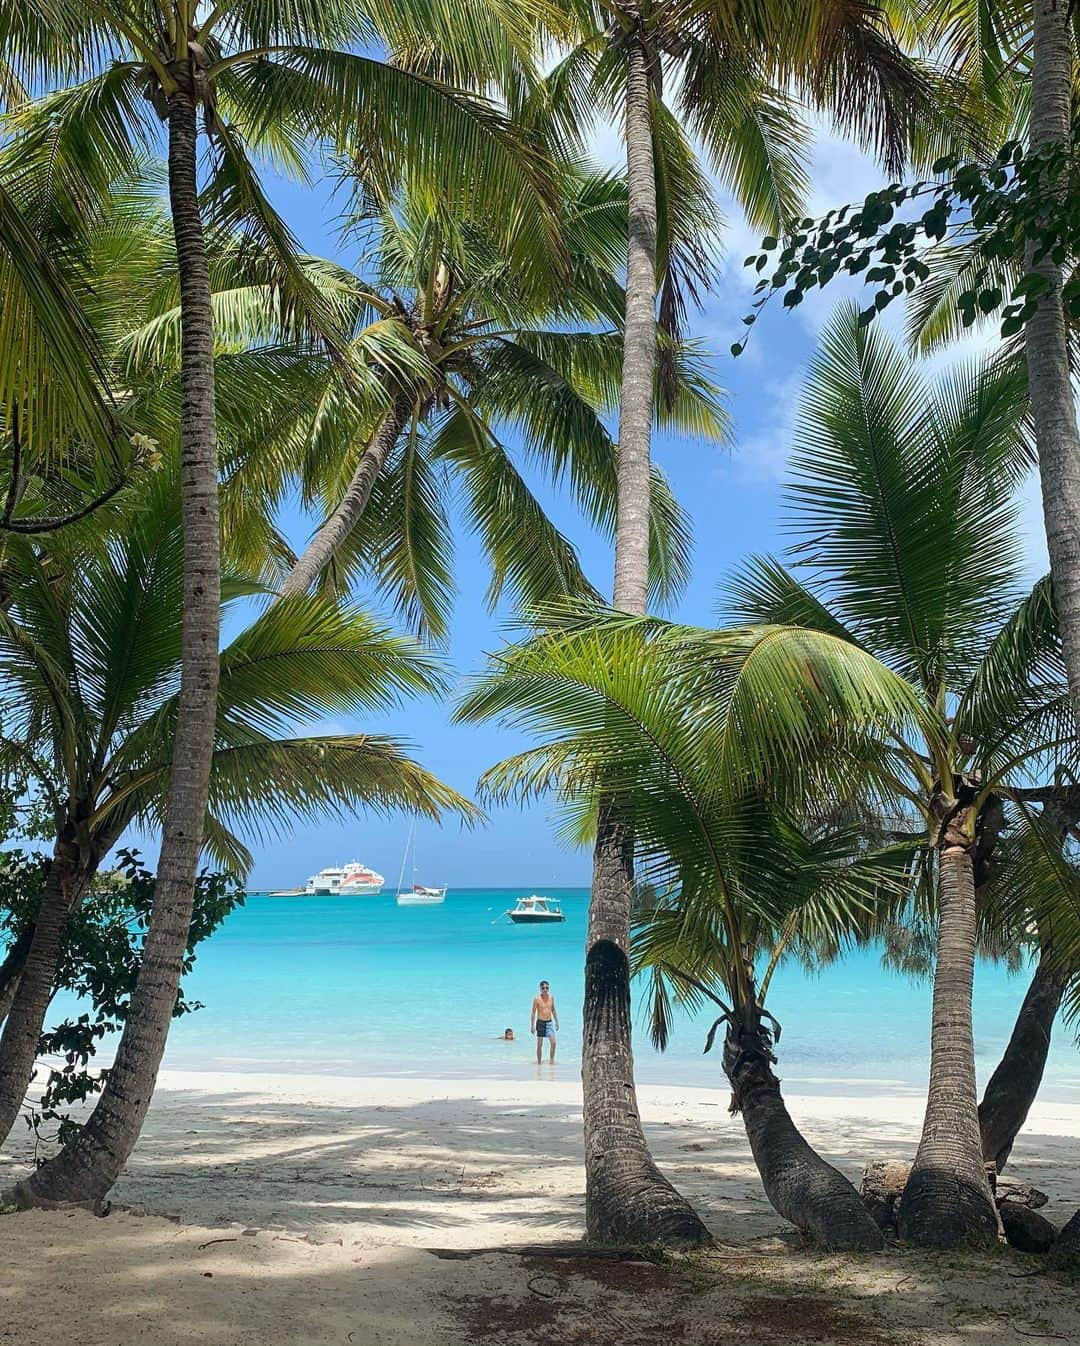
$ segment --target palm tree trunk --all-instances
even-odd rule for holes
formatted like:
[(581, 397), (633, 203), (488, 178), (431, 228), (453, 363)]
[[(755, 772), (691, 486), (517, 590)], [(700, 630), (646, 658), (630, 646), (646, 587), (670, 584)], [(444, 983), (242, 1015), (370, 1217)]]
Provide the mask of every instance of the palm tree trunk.
[[(1027, 268), (1045, 277), (1051, 286), (1026, 324), (1025, 340), (1031, 407), (1039, 464), (1045, 528), (1064, 656), (1074, 713), (1080, 725), (1080, 443), (1071, 380), (1062, 293), (1062, 267), (1049, 259), (1033, 264), (1033, 243), (1028, 243)], [(1030, 149), (1036, 151), (1050, 144), (1068, 144), (1071, 130), (1072, 58), (1070, 7), (1068, 0), (1034, 0), (1030, 127)]]
[(737, 1024), (729, 1025), (724, 1048), (724, 1069), (732, 1087), (731, 1112), (741, 1112), (751, 1149), (768, 1199), (777, 1212), (824, 1247), (835, 1251), (874, 1250), (884, 1246), (883, 1235), (854, 1186), (811, 1147), (790, 1117), (780, 1091), (780, 1083), (771, 1069), (772, 1054), (763, 1043), (760, 1018), (755, 1005), (742, 1008)]
[(649, 1153), (639, 1116), (633, 1070), (628, 952), (633, 880), (632, 838), (613, 815), (610, 800), (601, 805), (594, 862), (585, 973), (582, 1066), (585, 1145), (587, 1230), (589, 1238), (602, 1243), (661, 1244), (684, 1248), (704, 1245), (711, 1237), (694, 1211), (658, 1170)]
[(73, 824), (69, 819), (58, 836), (27, 956), (0, 1039), (0, 1145), (7, 1138), (20, 1113), (34, 1069), (45, 1015), (52, 997), (63, 932), (78, 884), (79, 852)]
[(281, 598), (306, 593), (322, 572), (333, 559), (364, 513), (376, 481), (396, 443), (411, 418), (415, 399), (413, 392), (398, 392), (361, 457), (340, 503), (314, 536), (281, 585), (279, 591)]
[(962, 828), (964, 809), (957, 816), (945, 809), (940, 816), (947, 817), (939, 850), (939, 917), (932, 1015), (930, 1078), (925, 1118), (914, 1164), (904, 1189), (897, 1218), (900, 1236), (925, 1246), (951, 1247), (975, 1235), (997, 1236), (998, 1218), (983, 1161), (978, 1122), (972, 1022), (972, 996), (976, 932), (975, 884), (972, 845)]
[[(639, 1115), (633, 1071), (628, 950), (634, 878), (633, 841), (608, 799), (601, 804), (594, 854), (585, 973), (582, 1063), (587, 1235), (596, 1241), (693, 1247), (709, 1241), (709, 1235), (698, 1216), (658, 1170), (649, 1153)], [(628, 39), (625, 123), (629, 201), (628, 262), (620, 411), (614, 605), (625, 612), (645, 613), (648, 593), (650, 449), (656, 352), (656, 188), (652, 136), (650, 55), (640, 30)]]
[(1025, 1121), (1042, 1079), (1048, 1053), (1053, 1025), (1069, 980), (1068, 975), (1054, 965), (1048, 951), (1043, 951), (1019, 1012), (1008, 1044), (1002, 1058), (987, 1084), (978, 1112), (984, 1162), (995, 1166), (998, 1173), (1003, 1171), (1015, 1140)]
[(23, 930), (9, 948), (0, 969), (0, 1027), (4, 1023), (14, 1001), (32, 944), (36, 927), (32, 924)]
[[(0, 969), (0, 1026), (4, 1023), (17, 1002), (30, 951), (36, 938), (36, 921), (23, 931), (11, 946)], [(108, 832), (93, 832), (87, 837), (87, 853), (77, 855), (78, 863), (67, 904), (68, 916), (76, 910), (87, 893), (101, 861), (116, 843), (123, 828), (118, 827)], [(55, 957), (50, 976), (55, 984), (57, 961)], [(43, 977), (46, 970), (43, 963), (40, 971)]]
[(204, 235), (198, 203), (196, 105), (190, 92), (182, 90), (168, 98), (169, 188), (180, 280), (182, 331), (181, 486), (184, 527), (185, 575), (181, 679), (169, 793), (151, 918), (125, 1028), (105, 1088), (90, 1118), (77, 1137), (52, 1160), (16, 1188), (12, 1198), (20, 1205), (97, 1200), (112, 1186), (135, 1145), (148, 1109), (176, 1002), (191, 919), (194, 882), (203, 839), (214, 738), (219, 667), (220, 553), (211, 290)]
[(650, 460), (656, 362), (656, 260), (657, 208), (651, 108), (651, 56), (644, 38), (639, 32), (627, 45), (626, 142), (628, 194), (628, 257), (620, 399), (614, 593), (614, 606), (621, 611), (643, 614), (647, 607), (649, 566)]

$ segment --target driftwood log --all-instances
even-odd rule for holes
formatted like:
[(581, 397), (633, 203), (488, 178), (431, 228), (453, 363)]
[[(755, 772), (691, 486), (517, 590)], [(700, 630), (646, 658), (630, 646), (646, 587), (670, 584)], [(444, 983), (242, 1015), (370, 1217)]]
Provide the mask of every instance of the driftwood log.
[[(868, 1162), (864, 1169), (860, 1194), (873, 1212), (876, 1203), (893, 1207), (903, 1192), (911, 1166), (909, 1162), (894, 1160)], [(1005, 1201), (1034, 1210), (1040, 1209), (1047, 1204), (1048, 1196), (1030, 1184), (999, 1177), (990, 1180), (999, 1207)]]

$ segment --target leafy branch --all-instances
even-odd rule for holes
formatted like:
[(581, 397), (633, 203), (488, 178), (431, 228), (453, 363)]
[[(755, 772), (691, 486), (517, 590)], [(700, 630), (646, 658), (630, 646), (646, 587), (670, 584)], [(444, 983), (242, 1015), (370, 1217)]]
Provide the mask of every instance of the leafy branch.
[[(1080, 146), (1080, 125), (1069, 142), (1049, 145), (1029, 154), (1017, 139), (1005, 143), (990, 164), (962, 163), (954, 156), (942, 157), (933, 166), (934, 174), (952, 174), (946, 180), (894, 183), (869, 194), (859, 206), (850, 202), (820, 217), (795, 220), (784, 238), (764, 237), (761, 251), (746, 258), (744, 265), (764, 274), (755, 287), (756, 300), (742, 322), (751, 329), (765, 306), (779, 294), (786, 309), (797, 307), (812, 288), (825, 286), (838, 274), (860, 276), (876, 289), (872, 304), (860, 312), (860, 322), (867, 325), (898, 296), (911, 293), (932, 274), (923, 256), (928, 248), (950, 239), (971, 243), (970, 285), (956, 297), (964, 327), (1000, 310), (1002, 338), (1014, 337), (1033, 314), (1050, 282), (1027, 268), (1006, 296), (1001, 279), (1003, 268), (1024, 266), (1026, 246), (1032, 244), (1031, 268), (1049, 259), (1057, 266), (1076, 253), (1080, 239), (1080, 193), (1068, 190)], [(1080, 318), (1080, 273), (1066, 279), (1064, 301), (1069, 317)], [(743, 352), (749, 333), (730, 347), (734, 357)], [(910, 208), (929, 199), (921, 214)]]

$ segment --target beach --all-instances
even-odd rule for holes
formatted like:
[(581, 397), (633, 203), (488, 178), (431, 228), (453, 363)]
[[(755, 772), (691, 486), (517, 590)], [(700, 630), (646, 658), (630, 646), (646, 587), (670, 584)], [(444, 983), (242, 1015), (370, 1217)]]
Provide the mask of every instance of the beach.
[[(29, 1346), (115, 1346), (140, 1341), (166, 1346), (316, 1346), (336, 1342), (454, 1346), (470, 1341), (645, 1342), (659, 1330), (643, 1288), (665, 1276), (665, 1321), (699, 1342), (812, 1341), (999, 1343), (1080, 1331), (1075, 1298), (1049, 1282), (1012, 1279), (1034, 1263), (1018, 1254), (933, 1256), (908, 1250), (844, 1259), (809, 1250), (771, 1209), (760, 1186), (739, 1119), (728, 1115), (726, 1091), (645, 1083), (639, 1095), (649, 1140), (660, 1166), (700, 1209), (718, 1241), (718, 1251), (690, 1266), (611, 1263), (499, 1250), (574, 1242), (583, 1236), (580, 1089), (575, 1068), (543, 1067), (511, 1080), (417, 1079), (168, 1070), (163, 1074), (141, 1142), (113, 1193), (113, 1210), (105, 1220), (83, 1212), (38, 1212), (0, 1218), (0, 1341)], [(921, 1100), (910, 1095), (789, 1095), (788, 1106), (812, 1144), (856, 1182), (866, 1159), (912, 1156), (921, 1119)], [(1071, 1103), (1038, 1102), (1016, 1147), (1009, 1171), (1050, 1194), (1044, 1213), (1060, 1226), (1080, 1203), (1080, 1108)], [(28, 1131), (0, 1157), (0, 1187), (33, 1160)], [(805, 1301), (801, 1311), (782, 1321), (782, 1307)]]

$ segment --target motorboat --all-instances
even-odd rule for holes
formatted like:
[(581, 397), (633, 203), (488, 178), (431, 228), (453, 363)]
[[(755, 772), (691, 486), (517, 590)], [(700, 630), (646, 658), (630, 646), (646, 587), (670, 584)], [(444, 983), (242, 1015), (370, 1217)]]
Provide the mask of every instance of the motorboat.
[(520, 924), (529, 923), (549, 923), (565, 921), (565, 916), (562, 912), (560, 903), (545, 896), (535, 895), (519, 898), (514, 908), (505, 913), (512, 922)]

